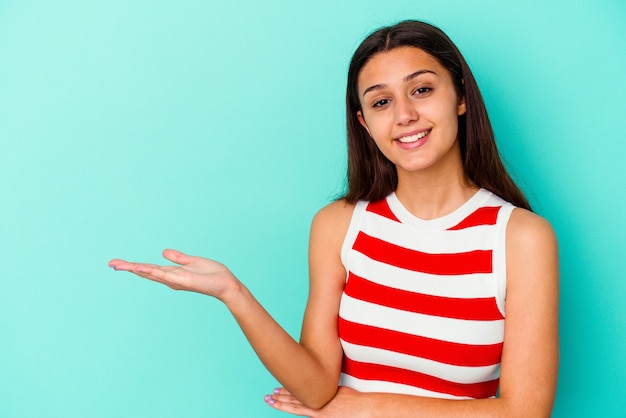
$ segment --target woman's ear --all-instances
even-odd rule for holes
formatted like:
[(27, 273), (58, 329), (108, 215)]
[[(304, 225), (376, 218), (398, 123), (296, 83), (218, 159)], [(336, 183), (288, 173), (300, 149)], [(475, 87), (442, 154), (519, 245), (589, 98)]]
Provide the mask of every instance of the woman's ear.
[[(458, 106), (457, 111), (458, 116), (460, 116), (466, 113), (465, 94), (461, 95)], [(463, 88), (463, 90), (465, 90), (464, 81), (464, 79), (461, 80), (461, 81)]]
[(460, 116), (466, 113), (466, 108), (465, 99), (463, 96), (459, 101), (458, 107), (457, 108), (457, 112), (458, 116)]
[(369, 129), (365, 120), (363, 116), (363, 114), (361, 110), (358, 110), (356, 114), (358, 120), (361, 125), (367, 130), (368, 134), (370, 134), (371, 136)]

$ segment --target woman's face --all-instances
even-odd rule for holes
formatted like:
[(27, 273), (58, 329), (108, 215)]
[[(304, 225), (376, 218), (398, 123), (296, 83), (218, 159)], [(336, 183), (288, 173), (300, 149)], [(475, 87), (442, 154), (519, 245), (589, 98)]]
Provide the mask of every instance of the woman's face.
[(357, 117), (373, 139), (382, 153), (397, 167), (399, 177), (407, 173), (447, 167), (451, 164), (460, 164), (460, 149), (458, 145), (458, 116), (465, 113), (465, 102), (457, 95), (450, 73), (433, 57), (419, 48), (404, 46), (374, 55), (361, 70), (358, 77), (358, 92), (362, 110), (357, 113)]

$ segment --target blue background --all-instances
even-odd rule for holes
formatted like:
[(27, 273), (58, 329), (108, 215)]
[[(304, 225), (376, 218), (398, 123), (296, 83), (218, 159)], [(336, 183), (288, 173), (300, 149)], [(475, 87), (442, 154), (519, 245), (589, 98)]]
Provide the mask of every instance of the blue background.
[(424, 19), (443, 28), (463, 51), (483, 91), (503, 155), (539, 213), (551, 221), (559, 237), (561, 256), (561, 369), (554, 417), (625, 416), (626, 404), (626, 283), (624, 279), (625, 179), (626, 3), (618, 0), (582, 1), (341, 1), (133, 1), (24, 0), (0, 2), (0, 393), (0, 417), (234, 417), (285, 416), (265, 406), (263, 398), (277, 383), (261, 366), (224, 306), (204, 296), (179, 292), (108, 269), (105, 263), (114, 256), (159, 263), (161, 249), (171, 247), (221, 260), (229, 266), (296, 339), (307, 294), (307, 243), (312, 215), (341, 191), (345, 167), (344, 86), (349, 57), (362, 38), (373, 29), (406, 18)]

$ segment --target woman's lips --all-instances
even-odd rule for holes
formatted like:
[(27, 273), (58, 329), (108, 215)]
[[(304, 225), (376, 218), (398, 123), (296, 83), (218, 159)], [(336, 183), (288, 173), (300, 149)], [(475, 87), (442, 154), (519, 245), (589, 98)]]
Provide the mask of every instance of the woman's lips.
[(400, 142), (405, 144), (409, 143), (413, 143), (416, 142), (425, 137), (432, 131), (430, 130), (420, 132), (416, 133), (402, 136), (396, 139)]

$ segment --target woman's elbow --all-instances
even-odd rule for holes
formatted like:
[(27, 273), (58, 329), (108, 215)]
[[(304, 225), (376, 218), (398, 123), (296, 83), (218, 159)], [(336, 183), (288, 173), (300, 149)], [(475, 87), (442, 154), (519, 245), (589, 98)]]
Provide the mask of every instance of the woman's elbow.
[(302, 396), (297, 398), (302, 404), (312, 409), (318, 410), (322, 408), (334, 398), (337, 392), (338, 388), (338, 384), (329, 384), (316, 390), (309, 390)]

